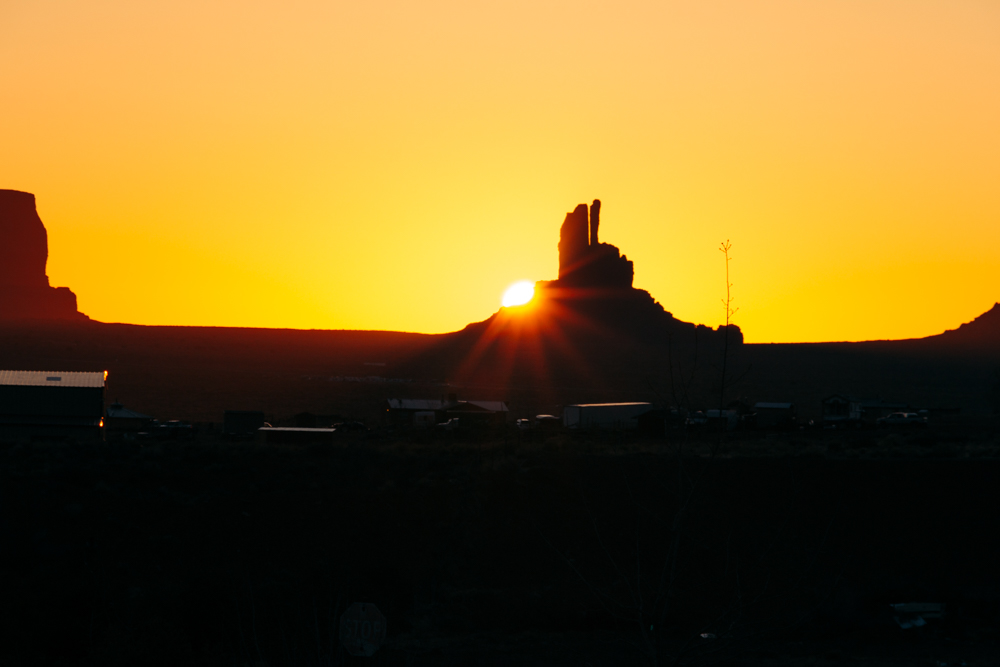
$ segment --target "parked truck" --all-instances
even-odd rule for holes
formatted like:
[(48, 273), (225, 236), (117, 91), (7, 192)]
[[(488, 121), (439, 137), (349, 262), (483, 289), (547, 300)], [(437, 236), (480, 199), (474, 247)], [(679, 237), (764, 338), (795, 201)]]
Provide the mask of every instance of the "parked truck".
[(638, 425), (637, 417), (653, 409), (651, 403), (641, 402), (628, 402), (622, 403), (582, 404), (565, 406), (563, 412), (563, 427), (574, 429), (589, 428), (608, 429), (612, 430), (623, 429), (636, 429)]

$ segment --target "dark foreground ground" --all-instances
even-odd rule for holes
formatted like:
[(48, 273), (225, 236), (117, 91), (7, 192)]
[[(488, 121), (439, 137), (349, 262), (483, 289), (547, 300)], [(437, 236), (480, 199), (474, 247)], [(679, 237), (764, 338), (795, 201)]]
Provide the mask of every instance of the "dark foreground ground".
[[(922, 433), (784, 434), (743, 440), (681, 437), (667, 443), (612, 436), (555, 434), (545, 437), (445, 434), (399, 436), (367, 435), (324, 446), (269, 448), (202, 437), (194, 442), (0, 445), (0, 665), (642, 665), (661, 664), (822, 665), (988, 665), (999, 660), (1000, 441), (994, 433)], [(350, 657), (338, 646), (337, 619), (355, 601), (376, 603), (388, 620), (388, 641), (372, 659)], [(900, 630), (887, 605), (897, 602), (943, 602), (947, 616), (920, 629)]]

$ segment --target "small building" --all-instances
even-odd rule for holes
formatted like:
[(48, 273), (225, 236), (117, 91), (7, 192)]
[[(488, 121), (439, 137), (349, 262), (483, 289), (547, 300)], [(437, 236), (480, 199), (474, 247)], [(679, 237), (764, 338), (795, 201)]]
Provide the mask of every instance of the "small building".
[(609, 429), (635, 429), (639, 426), (636, 418), (652, 409), (652, 405), (647, 402), (628, 402), (624, 403), (580, 404), (565, 406), (563, 412), (563, 427), (575, 429), (586, 428)]
[(104, 428), (106, 371), (89, 372), (17, 371), (0, 370), (0, 439), (9, 440), (96, 440), (103, 439)]
[(459, 419), (463, 426), (488, 425), (499, 425), (506, 421), (509, 409), (504, 401), (458, 400), (455, 395), (450, 395), (447, 400), (423, 399), (387, 399), (387, 411), (390, 421), (399, 426), (429, 427), (455, 418)]
[(822, 399), (821, 403), (822, 409), (822, 420), (825, 425), (833, 425), (853, 423), (860, 423), (861, 417), (861, 405), (859, 401), (843, 395), (835, 394)]
[(738, 409), (728, 409), (720, 411), (719, 409), (708, 409), (703, 412), (704, 423), (708, 428), (720, 429), (724, 428), (730, 431), (737, 429), (740, 422), (740, 417)]
[(853, 397), (837, 394), (826, 397), (822, 401), (822, 421), (825, 426), (849, 425), (853, 426), (874, 425), (877, 419), (893, 412), (905, 412), (910, 410), (909, 404), (898, 402), (890, 402), (879, 399)]
[(107, 438), (134, 439), (139, 432), (148, 432), (153, 422), (153, 417), (126, 408), (123, 404), (117, 400), (108, 407), (105, 417), (105, 429)]
[(499, 426), (506, 422), (507, 414), (509, 410), (507, 404), (501, 401), (456, 401), (447, 403), (439, 412), (442, 418), (437, 423), (446, 422), (452, 419), (459, 419), (463, 428), (471, 426)]
[(433, 427), (438, 421), (438, 412), (443, 406), (445, 402), (441, 400), (431, 399), (388, 399), (386, 411), (389, 421), (394, 425), (400, 427), (415, 427), (420, 428)]
[(754, 418), (754, 425), (759, 428), (776, 428), (789, 427), (795, 424), (796, 417), (794, 403), (778, 402), (758, 402), (753, 406)]

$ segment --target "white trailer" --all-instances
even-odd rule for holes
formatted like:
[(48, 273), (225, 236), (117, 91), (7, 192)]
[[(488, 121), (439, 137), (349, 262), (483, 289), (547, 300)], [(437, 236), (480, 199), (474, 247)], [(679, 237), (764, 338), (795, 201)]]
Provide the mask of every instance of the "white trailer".
[(565, 428), (634, 429), (638, 426), (637, 417), (653, 409), (651, 403), (641, 402), (582, 404), (565, 406), (563, 413), (563, 424)]

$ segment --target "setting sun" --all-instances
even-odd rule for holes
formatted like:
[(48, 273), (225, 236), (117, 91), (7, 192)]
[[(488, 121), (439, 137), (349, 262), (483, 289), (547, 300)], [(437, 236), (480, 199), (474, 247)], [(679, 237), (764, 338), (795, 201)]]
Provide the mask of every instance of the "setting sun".
[(534, 283), (527, 281), (520, 281), (510, 286), (505, 292), (502, 299), (502, 305), (505, 307), (518, 306), (528, 303), (534, 296)]

